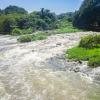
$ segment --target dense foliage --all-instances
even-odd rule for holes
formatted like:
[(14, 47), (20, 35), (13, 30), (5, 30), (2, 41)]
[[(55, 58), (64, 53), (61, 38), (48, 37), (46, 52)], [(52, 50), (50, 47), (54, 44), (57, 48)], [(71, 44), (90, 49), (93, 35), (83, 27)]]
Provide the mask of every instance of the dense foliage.
[(21, 42), (31, 42), (32, 40), (32, 36), (28, 34), (27, 35), (23, 35), (18, 38), (18, 41)]
[(10, 33), (13, 29), (18, 27), (18, 21), (24, 16), (26, 15), (24, 15), (15, 13), (13, 14), (6, 14), (8, 15), (2, 14), (0, 17), (0, 33), (3, 34), (1, 33), (5, 34)]
[[(66, 29), (63, 29), (64, 28), (70, 27), (71, 29), (72, 27), (72, 23), (73, 13), (70, 12), (68, 13), (58, 15), (54, 14), (56, 13), (50, 12), (50, 10), (42, 8), (41, 11), (35, 11), (29, 14), (27, 12), (25, 9), (15, 6), (10, 6), (8, 7), (3, 10), (0, 9), (0, 33), (3, 34), (9, 34), (7, 33), (11, 34), (16, 35), (24, 34), (26, 30), (26, 34), (31, 32), (31, 33), (37, 30), (51, 30), (56, 29), (65, 30), (67, 33)], [(67, 29), (68, 30), (70, 28)]]
[(56, 20), (56, 16), (55, 14), (50, 12), (49, 10), (45, 9), (42, 8), (41, 11), (35, 12), (30, 13), (32, 14), (27, 14), (27, 12), (22, 8), (21, 8), (14, 6), (10, 6), (4, 9), (5, 10), (0, 10), (1, 13), (0, 18), (0, 32), (4, 34), (5, 32), (5, 34), (8, 33), (15, 32), (11, 30), (15, 29), (14, 30), (16, 29), (14, 28), (25, 29), (31, 28), (33, 31), (38, 30), (43, 30), (52, 29), (56, 28), (56, 23), (55, 25)]
[(75, 27), (86, 29), (93, 30), (100, 30), (100, 0), (84, 0), (78, 12), (77, 10), (74, 15), (73, 24)]
[(96, 34), (92, 35), (89, 35), (85, 37), (82, 38), (79, 45), (81, 47), (89, 49), (95, 48), (99, 48), (100, 46), (100, 35), (94, 35)]

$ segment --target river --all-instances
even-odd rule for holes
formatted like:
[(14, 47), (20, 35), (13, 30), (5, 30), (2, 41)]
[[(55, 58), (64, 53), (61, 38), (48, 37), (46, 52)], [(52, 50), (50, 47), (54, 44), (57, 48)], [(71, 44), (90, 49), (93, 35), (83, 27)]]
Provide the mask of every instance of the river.
[[(55, 35), (48, 37), (48, 39), (40, 41), (33, 42), (27, 43), (18, 43), (16, 40), (17, 37), (13, 37), (8, 35), (3, 36), (2, 34), (0, 37), (0, 100), (100, 100), (100, 84), (93, 81), (93, 79), (84, 74), (80, 72), (78, 73), (68, 70), (69, 67), (78, 66), (73, 62), (68, 62), (67, 67), (62, 59), (59, 60), (55, 58), (58, 57), (58, 56), (64, 54), (65, 50), (69, 48), (74, 46), (78, 44), (80, 37), (84, 35), (85, 34), (89, 34), (88, 32), (86, 33), (83, 32), (81, 33), (63, 34), (59, 35)], [(79, 66), (86, 66), (84, 65), (78, 65)]]

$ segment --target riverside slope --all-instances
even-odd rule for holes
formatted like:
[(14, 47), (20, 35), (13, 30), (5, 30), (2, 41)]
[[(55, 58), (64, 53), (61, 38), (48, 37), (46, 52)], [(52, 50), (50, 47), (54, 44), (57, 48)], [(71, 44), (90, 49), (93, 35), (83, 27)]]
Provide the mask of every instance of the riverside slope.
[[(66, 61), (64, 55), (66, 51), (66, 49), (67, 49), (77, 45), (81, 37), (88, 34), (91, 34), (91, 32), (79, 32), (77, 33), (63, 34), (53, 35), (49, 37), (45, 40), (32, 42), (28, 43), (18, 43), (16, 37), (14, 37), (6, 35), (5, 36), (1, 35), (0, 38), (0, 100), (81, 100), (94, 100), (96, 99), (92, 99), (89, 97), (96, 98), (94, 97), (98, 98), (96, 100), (100, 100), (100, 88), (98, 84), (92, 83), (92, 79), (96, 81), (97, 82), (99, 82), (100, 76), (100, 66), (96, 69), (91, 69), (86, 65), (86, 61), (81, 64), (77, 62), (69, 62), (67, 59)], [(75, 73), (77, 69), (78, 69), (78, 73)], [(91, 94), (91, 91), (95, 91), (93, 92)], [(82, 92), (81, 94), (79, 93)], [(96, 93), (98, 94), (93, 94)]]

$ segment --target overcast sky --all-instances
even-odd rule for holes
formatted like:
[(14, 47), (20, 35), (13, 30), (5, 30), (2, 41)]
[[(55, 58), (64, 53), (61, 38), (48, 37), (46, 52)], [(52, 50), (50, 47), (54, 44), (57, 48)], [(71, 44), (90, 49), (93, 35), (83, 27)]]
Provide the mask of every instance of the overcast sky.
[(77, 10), (77, 8), (78, 10), (83, 0), (0, 0), (0, 8), (3, 9), (9, 5), (14, 5), (19, 6), (24, 8), (28, 11), (30, 12), (34, 11), (39, 10), (42, 8), (50, 9), (52, 11), (58, 14), (61, 13), (63, 13)]

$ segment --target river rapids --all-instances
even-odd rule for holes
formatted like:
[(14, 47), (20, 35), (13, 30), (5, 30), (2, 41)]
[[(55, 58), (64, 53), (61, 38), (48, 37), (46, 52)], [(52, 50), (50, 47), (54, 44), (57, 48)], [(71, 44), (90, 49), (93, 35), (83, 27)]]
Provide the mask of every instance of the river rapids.
[[(63, 55), (66, 50), (67, 49), (76, 45), (79, 41), (81, 36), (88, 34), (90, 33), (86, 32), (88, 33), (74, 33), (70, 34), (54, 35), (49, 37), (45, 40), (32, 42), (28, 43), (18, 43), (16, 37), (14, 37), (6, 35), (5, 36), (1, 35), (0, 38), (0, 100), (100, 100), (100, 84), (96, 82), (94, 82), (92, 78), (86, 75), (81, 72), (76, 73), (73, 71), (68, 70), (69, 68), (70, 67), (77, 66), (77, 64), (73, 62), (74, 63), (70, 62), (65, 64), (64, 60), (60, 59), (58, 61), (58, 55)], [(78, 63), (78, 66), (87, 66), (85, 65), (79, 65)]]

